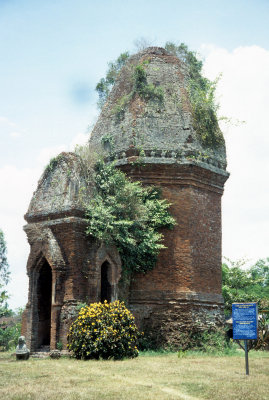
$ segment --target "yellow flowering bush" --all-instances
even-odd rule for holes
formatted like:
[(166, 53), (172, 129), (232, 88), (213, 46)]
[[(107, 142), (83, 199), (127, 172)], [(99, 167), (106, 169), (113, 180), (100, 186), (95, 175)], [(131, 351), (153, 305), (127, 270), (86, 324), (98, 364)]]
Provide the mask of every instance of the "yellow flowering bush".
[(117, 359), (121, 359), (125, 357), (132, 358), (138, 356), (138, 352), (137, 345), (140, 334), (134, 322), (134, 318), (130, 311), (125, 307), (124, 302), (116, 301), (111, 303), (105, 302), (103, 303), (94, 303), (88, 306), (81, 308), (78, 317), (73, 323), (70, 328), (68, 336), (68, 349), (73, 352), (74, 356), (78, 359), (97, 359), (101, 358), (106, 359), (112, 358)]

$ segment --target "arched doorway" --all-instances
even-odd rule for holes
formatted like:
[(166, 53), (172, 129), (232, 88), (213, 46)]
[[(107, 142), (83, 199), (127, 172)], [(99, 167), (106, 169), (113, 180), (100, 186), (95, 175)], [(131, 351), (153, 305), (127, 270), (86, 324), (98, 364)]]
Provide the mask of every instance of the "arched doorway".
[(37, 341), (39, 349), (42, 346), (50, 346), (51, 316), (51, 307), (52, 285), (52, 273), (51, 268), (47, 261), (45, 258), (43, 264), (39, 271), (39, 275), (37, 283), (37, 300), (38, 322), (38, 339)]
[(108, 261), (106, 261), (102, 264), (101, 269), (101, 300), (102, 304), (106, 299), (107, 302), (111, 302), (111, 285), (108, 278), (108, 274), (111, 273), (111, 267)]

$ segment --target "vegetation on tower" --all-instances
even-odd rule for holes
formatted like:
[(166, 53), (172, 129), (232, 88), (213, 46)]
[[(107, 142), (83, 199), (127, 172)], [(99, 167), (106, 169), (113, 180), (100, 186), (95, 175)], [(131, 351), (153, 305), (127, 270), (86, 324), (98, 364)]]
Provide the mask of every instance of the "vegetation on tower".
[[(212, 81), (202, 75), (203, 62), (198, 57), (197, 53), (189, 50), (187, 46), (183, 43), (177, 45), (169, 41), (165, 45), (166, 50), (183, 61), (186, 67), (187, 88), (189, 103), (190, 101), (193, 125), (198, 137), (204, 147), (216, 148), (224, 143), (223, 136), (218, 124), (218, 118), (217, 114), (219, 106), (216, 100), (215, 95), (218, 79)], [(145, 62), (136, 65), (133, 74), (133, 88), (130, 94), (122, 97), (118, 101), (114, 111), (118, 115), (125, 110), (126, 106), (135, 93), (145, 100), (148, 101), (153, 99), (163, 101), (163, 90), (162, 86), (156, 87), (152, 84), (147, 83), (146, 62)], [(106, 77), (101, 79), (96, 87), (99, 97), (98, 105), (101, 109), (105, 103), (118, 75), (130, 56), (129, 52), (124, 52), (114, 62), (110, 62)]]
[(162, 244), (163, 234), (158, 230), (163, 227), (171, 228), (175, 225), (175, 221), (168, 211), (170, 205), (165, 199), (161, 199), (161, 194), (159, 189), (152, 187), (143, 187), (140, 182), (132, 182), (123, 172), (116, 168), (113, 163), (109, 163), (99, 160), (95, 166), (93, 176), (93, 182), (92, 197), (87, 206), (86, 216), (88, 221), (87, 234), (91, 235), (107, 244), (112, 244), (116, 246), (119, 252), (122, 261), (123, 275), (127, 276), (132, 272), (146, 272), (154, 268), (159, 252), (165, 246)]

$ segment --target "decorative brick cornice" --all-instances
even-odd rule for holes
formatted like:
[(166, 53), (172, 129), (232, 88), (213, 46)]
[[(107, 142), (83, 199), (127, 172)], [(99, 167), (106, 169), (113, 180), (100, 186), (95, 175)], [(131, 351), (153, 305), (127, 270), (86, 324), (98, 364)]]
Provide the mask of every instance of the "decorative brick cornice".
[(221, 173), (204, 168), (191, 162), (183, 164), (167, 164), (163, 165), (157, 164), (144, 164), (139, 166), (132, 164), (121, 165), (121, 169), (125, 172), (134, 180), (140, 180), (145, 184), (167, 186), (187, 186), (212, 191), (221, 194), (223, 193), (224, 185), (229, 176), (228, 172), (221, 171)]

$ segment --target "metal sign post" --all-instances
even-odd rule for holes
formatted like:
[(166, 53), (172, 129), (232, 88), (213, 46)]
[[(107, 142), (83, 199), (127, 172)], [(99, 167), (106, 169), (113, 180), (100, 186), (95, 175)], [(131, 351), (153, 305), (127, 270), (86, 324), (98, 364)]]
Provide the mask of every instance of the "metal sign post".
[(249, 369), (248, 354), (248, 347), (247, 340), (244, 340), (245, 350), (245, 361), (246, 371), (246, 375), (249, 375)]
[(244, 340), (245, 355), (246, 375), (249, 375), (248, 348), (247, 339), (258, 339), (258, 310), (257, 303), (233, 303), (232, 306), (233, 330), (233, 340)]

